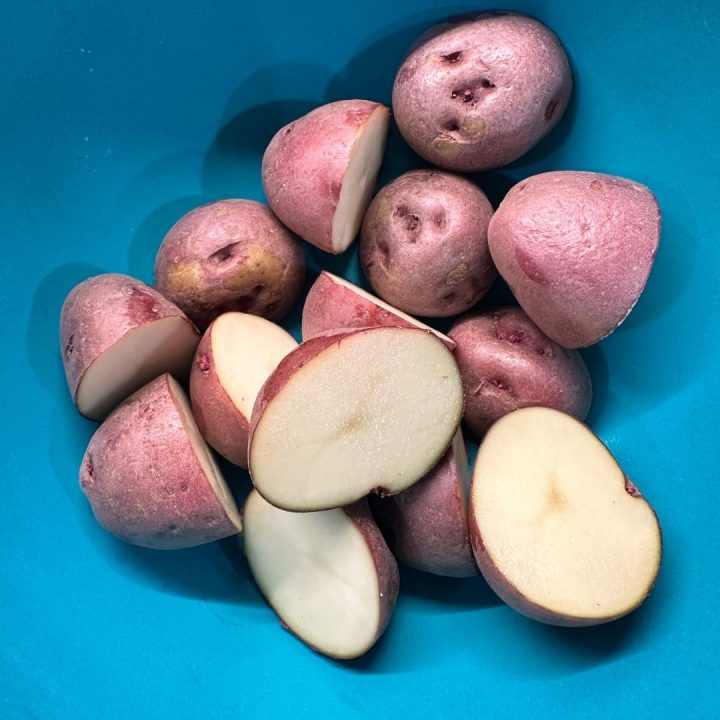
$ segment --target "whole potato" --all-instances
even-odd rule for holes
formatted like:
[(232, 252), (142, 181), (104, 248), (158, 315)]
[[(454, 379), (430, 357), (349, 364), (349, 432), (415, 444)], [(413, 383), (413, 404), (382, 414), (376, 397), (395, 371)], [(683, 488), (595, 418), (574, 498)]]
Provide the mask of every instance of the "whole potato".
[(219, 315), (228, 311), (239, 311), (257, 315), (276, 322), (284, 317), (296, 301), (304, 285), (305, 265), (301, 243), (275, 216), (265, 204), (249, 200), (229, 199), (210, 203), (195, 209), (180, 219), (166, 235), (157, 253), (155, 267), (155, 286), (176, 304), (203, 330)]
[(448, 334), (456, 343), (455, 356), (463, 382), (465, 401), (464, 422), (480, 437), (492, 423), (513, 410), (528, 406), (543, 406), (563, 411), (583, 420), (589, 411), (592, 398), (591, 378), (579, 352), (565, 349), (546, 336), (519, 307), (506, 307), (465, 316), (454, 323)]
[(432, 317), (448, 317), (469, 309), (487, 292), (496, 276), (487, 243), (487, 229), (492, 213), (492, 207), (482, 191), (468, 179), (442, 171), (432, 170), (415, 170), (401, 176), (383, 188), (373, 200), (366, 214), (361, 231), (360, 259), (367, 278), (377, 294), (395, 307), (408, 313)]
[(508, 164), (523, 155), (555, 126), (567, 107), (572, 90), (572, 74), (566, 54), (556, 35), (538, 21), (518, 13), (490, 12), (437, 25), (420, 38), (400, 67), (394, 82), (392, 101), (394, 116), (402, 135), (417, 153), (433, 164), (449, 169), (468, 171), (486, 170)]
[(636, 303), (647, 281), (658, 248), (661, 218), (659, 206), (652, 192), (641, 184), (621, 178), (592, 172), (556, 171), (529, 177), (512, 188), (493, 217), (488, 234), (490, 251), (497, 267), (528, 316), (552, 339), (568, 348), (590, 346), (610, 334), (624, 321)]

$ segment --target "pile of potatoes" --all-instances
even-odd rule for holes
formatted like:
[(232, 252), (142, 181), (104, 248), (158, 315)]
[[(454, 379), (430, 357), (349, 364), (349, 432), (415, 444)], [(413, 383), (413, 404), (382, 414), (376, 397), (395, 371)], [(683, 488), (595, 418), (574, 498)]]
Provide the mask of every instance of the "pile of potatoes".
[[(629, 314), (646, 284), (658, 246), (661, 214), (651, 190), (629, 179), (582, 171), (547, 172), (524, 179), (509, 191), (496, 210), (467, 173), (495, 168), (521, 157), (557, 124), (568, 104), (574, 83), (565, 51), (554, 33), (535, 19), (515, 13), (492, 11), (434, 26), (415, 43), (396, 74), (391, 115), (408, 144), (430, 164), (375, 190), (391, 120), (389, 107), (360, 98), (325, 104), (277, 131), (262, 157), (262, 180), (268, 204), (227, 198), (199, 207), (178, 220), (158, 246), (153, 287), (122, 274), (92, 276), (70, 291), (61, 311), (61, 354), (72, 399), (83, 415), (101, 422), (81, 462), (80, 484), (100, 525), (126, 542), (159, 549), (185, 548), (241, 533), (250, 572), (286, 627), (317, 651), (339, 658), (354, 658), (371, 648), (391, 618), (400, 586), (397, 560), (442, 576), (469, 577), (480, 573), (505, 602), (531, 619), (562, 625), (591, 625), (619, 618), (639, 606), (653, 587), (661, 559), (661, 532), (653, 510), (600, 441), (582, 424), (592, 403), (591, 377), (578, 351), (613, 333)], [(361, 266), (375, 295), (325, 270), (318, 275), (304, 299), (300, 344), (278, 324), (301, 299), (306, 279), (303, 240), (332, 255), (345, 252), (358, 237)], [(239, 509), (214, 453), (249, 471), (254, 487)], [(485, 307), (479, 304), (499, 274), (510, 287), (519, 306)], [(482, 442), (471, 473), (461, 424)], [(418, 319), (461, 315), (444, 335)]]

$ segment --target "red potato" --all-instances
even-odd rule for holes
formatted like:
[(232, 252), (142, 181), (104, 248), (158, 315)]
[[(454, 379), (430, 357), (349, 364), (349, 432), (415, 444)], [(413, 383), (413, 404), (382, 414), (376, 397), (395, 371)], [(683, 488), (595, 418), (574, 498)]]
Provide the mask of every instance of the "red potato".
[(467, 455), (461, 431), (458, 430), (449, 449), (437, 465), (424, 478), (407, 490), (386, 498), (371, 497), (372, 510), (396, 557), (409, 566), (434, 574), (453, 577), (470, 577), (478, 574), (469, 537), (468, 522), (469, 469)]
[(592, 387), (590, 375), (578, 351), (565, 349), (549, 338), (530, 320), (521, 308), (505, 307), (465, 316), (454, 323), (449, 332), (456, 344), (455, 358), (463, 381), (465, 400), (464, 421), (479, 438), (492, 423), (513, 410), (529, 406), (545, 406), (563, 411), (583, 420), (588, 414), (592, 399)]
[(165, 236), (156, 256), (154, 281), (157, 288), (186, 312), (203, 331), (216, 316), (228, 311), (241, 311), (278, 321), (288, 313), (301, 293), (305, 278), (305, 266), (302, 246), (298, 239), (280, 222), (266, 205), (251, 200), (229, 199), (206, 204), (193, 210), (180, 219)]
[(451, 351), (455, 346), (454, 341), (442, 334), (342, 278), (326, 271), (322, 271), (306, 296), (302, 317), (302, 331), (303, 341), (333, 331), (380, 326), (419, 328), (433, 332)]
[(529, 177), (512, 188), (494, 215), (489, 228), (489, 246), (495, 264), (525, 311), (544, 333), (565, 347), (574, 348), (592, 345), (613, 332), (631, 312), (647, 281), (659, 244), (661, 216), (656, 199), (648, 188), (633, 181), (592, 172), (558, 171)]
[(304, 512), (345, 506), (375, 491), (390, 495), (406, 489), (423, 477), (445, 453), (459, 424), (462, 412), (462, 384), (452, 353), (431, 333), (420, 329), (377, 327), (317, 337), (304, 343), (284, 358), (260, 391), (253, 410), (249, 446), (249, 468), (254, 485), (267, 501), (285, 510)]
[(195, 425), (188, 401), (178, 383), (166, 373), (145, 386), (130, 397), (109, 416), (91, 438), (80, 468), (80, 484), (98, 521), (108, 532), (130, 543), (157, 549), (185, 548), (217, 540), (241, 532), (241, 520), (233, 498), (213, 457)]
[(351, 659), (366, 653), (386, 629), (397, 601), (399, 585), (398, 566), (372, 518), (365, 499), (345, 508), (309, 513), (286, 512), (266, 502), (256, 491), (251, 491), (244, 509), (244, 546), (251, 572), (264, 596), (290, 631), (315, 650), (336, 659)]
[(661, 533), (656, 514), (635, 485), (628, 479), (603, 443), (584, 424), (556, 410), (536, 407), (517, 410), (499, 420), (488, 432), (479, 449), (471, 484), (469, 523), (474, 554), (482, 574), (498, 595), (515, 610), (542, 623), (572, 626), (594, 625), (616, 619), (636, 609), (651, 592), (660, 568), (662, 549)]
[(321, 106), (279, 130), (266, 149), (262, 164), (263, 185), (270, 206), (283, 223), (308, 242), (327, 252), (337, 254), (346, 250), (358, 234), (363, 215), (375, 190), (376, 179), (382, 160), (389, 127), (389, 109), (381, 104), (365, 100), (344, 100)]
[(365, 274), (374, 290), (385, 300), (407, 312), (430, 317), (447, 317), (468, 310), (488, 291), (497, 274), (490, 255), (487, 242), (487, 229), (493, 210), (484, 193), (470, 180), (450, 173), (433, 170), (416, 170), (402, 175), (380, 190), (369, 206), (362, 225), (360, 248), (360, 257)]
[(193, 414), (202, 435), (210, 445), (228, 460), (247, 469), (248, 433), (253, 404), (261, 387), (282, 359), (297, 346), (297, 342), (283, 329), (262, 317), (231, 311), (216, 318), (207, 330), (198, 346), (190, 375), (190, 392)]
[(60, 348), (69, 390), (80, 413), (93, 420), (101, 420), (120, 402), (151, 380), (168, 371), (182, 381), (186, 378), (200, 337), (195, 327), (180, 309), (155, 290), (138, 280), (121, 274), (102, 274), (83, 281), (70, 292), (62, 307), (60, 323)]
[(556, 35), (537, 20), (518, 13), (488, 12), (440, 24), (420, 38), (401, 65), (394, 82), (392, 104), (395, 119), (404, 138), (418, 154), (431, 163), (451, 170), (472, 171), (486, 170), (508, 164), (526, 153), (557, 124), (567, 107), (572, 90), (572, 74), (566, 54)]

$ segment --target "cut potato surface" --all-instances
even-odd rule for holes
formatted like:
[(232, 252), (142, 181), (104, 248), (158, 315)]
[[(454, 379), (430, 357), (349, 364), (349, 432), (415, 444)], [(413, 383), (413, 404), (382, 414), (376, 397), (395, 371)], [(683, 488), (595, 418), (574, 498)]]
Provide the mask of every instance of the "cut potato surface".
[(78, 386), (76, 398), (78, 409), (85, 416), (94, 419), (101, 419), (134, 391), (165, 372), (181, 379), (186, 379), (198, 341), (198, 335), (192, 324), (185, 317), (171, 316), (154, 321), (131, 330), (97, 358), (88, 368)]
[(384, 630), (396, 602), (398, 587), (397, 567), (378, 530), (369, 523), (366, 510), (360, 510), (360, 522), (356, 521), (353, 510), (335, 509), (310, 513), (292, 513), (273, 507), (254, 491), (249, 494), (244, 510), (245, 531), (244, 548), (252, 574), (269, 603), (292, 632), (309, 645), (329, 656), (342, 659), (357, 657), (368, 650)]
[(452, 354), (431, 332), (386, 326), (315, 338), (301, 345), (281, 362), (260, 393), (253, 412), (249, 455), (250, 471), (255, 487), (268, 501), (287, 510), (308, 511), (333, 508), (349, 504), (375, 490), (388, 494), (400, 492), (424, 476), (444, 454), (460, 421), (462, 410), (462, 385)]
[(344, 176), (336, 210), (332, 222), (332, 243), (335, 254), (344, 252), (358, 235), (364, 214), (374, 192), (378, 173), (383, 159), (386, 140), (389, 130), (390, 117), (386, 107), (379, 106), (360, 129), (350, 155), (348, 166)]
[(649, 594), (658, 572), (661, 558), (661, 534), (656, 515), (634, 485), (628, 481), (610, 452), (586, 426), (560, 411), (535, 407), (517, 410), (502, 418), (489, 430), (479, 450), (472, 481), (470, 523), (474, 550), (480, 570), (500, 597), (517, 610), (539, 621), (564, 625), (591, 625), (615, 619), (635, 609)]

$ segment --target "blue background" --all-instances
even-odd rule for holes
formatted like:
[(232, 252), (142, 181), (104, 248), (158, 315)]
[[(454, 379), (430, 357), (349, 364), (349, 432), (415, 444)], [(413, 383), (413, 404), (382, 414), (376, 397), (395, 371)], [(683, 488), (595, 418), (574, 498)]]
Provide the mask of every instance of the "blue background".
[[(77, 484), (77, 468), (94, 425), (75, 414), (67, 394), (58, 350), (57, 327), (60, 304), (73, 284), (98, 271), (128, 272), (150, 282), (155, 251), (171, 223), (199, 203), (227, 196), (262, 198), (258, 161), (273, 130), (322, 101), (357, 96), (389, 101), (392, 78), (405, 49), (433, 20), (480, 5), (444, 5), (427, 0), (366, 0), (362, 2), (191, 3), (43, 2), (2, 3), (0, 11), (0, 236), (3, 264), (2, 493), (0, 508), (0, 718), (177, 718), (273, 717), (291, 712), (300, 717), (432, 717), (475, 714), (495, 718), (718, 717), (718, 484), (718, 278), (720, 5), (714, 0), (687, 2), (522, 2), (506, 6), (532, 13), (558, 31), (571, 57), (577, 85), (570, 111), (554, 133), (522, 161), (478, 179), (496, 202), (517, 178), (549, 168), (593, 169), (633, 177), (654, 189), (664, 211), (664, 231), (657, 262), (645, 294), (623, 328), (586, 354), (597, 392), (590, 422), (654, 505), (663, 525), (666, 552), (657, 590), (639, 611), (618, 623), (587, 630), (555, 629), (530, 622), (499, 603), (481, 580), (443, 581), (403, 569), (400, 605), (386, 635), (368, 657), (345, 665), (319, 657), (281, 629), (252, 584), (233, 540), (187, 551), (156, 553), (122, 544), (98, 529)], [(382, 182), (418, 162), (394, 136)], [(358, 277), (355, 255), (332, 259), (308, 251), (308, 260)], [(234, 480), (241, 496), (246, 479)]]

